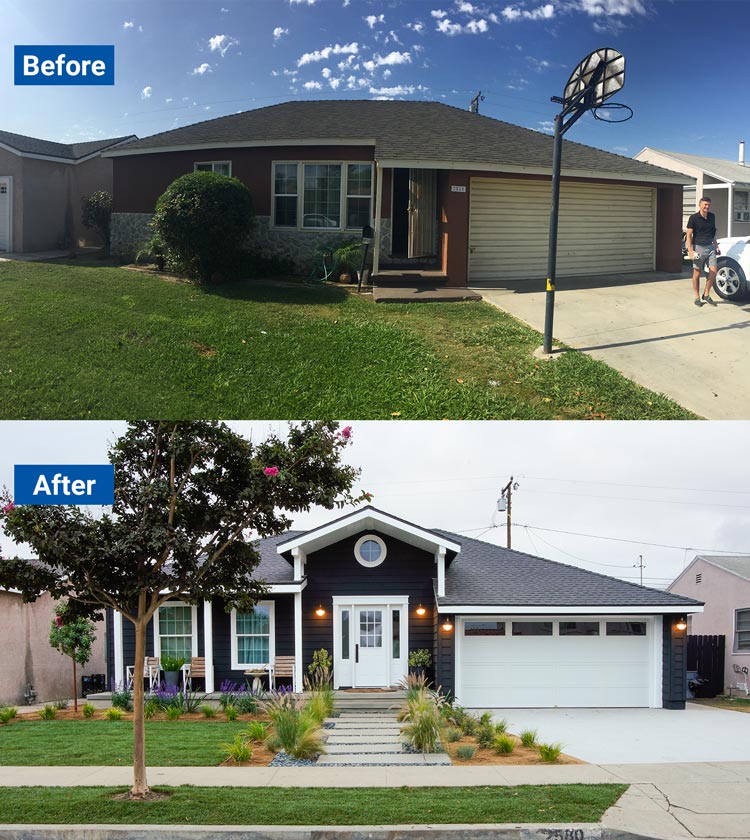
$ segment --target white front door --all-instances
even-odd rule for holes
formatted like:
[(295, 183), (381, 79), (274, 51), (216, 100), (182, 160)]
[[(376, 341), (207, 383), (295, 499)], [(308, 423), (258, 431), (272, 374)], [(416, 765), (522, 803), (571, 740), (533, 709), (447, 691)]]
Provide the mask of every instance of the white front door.
[(355, 644), (355, 650), (354, 685), (358, 687), (381, 687), (389, 684), (388, 675), (388, 657), (384, 639), (385, 635), (384, 617), (388, 614), (384, 605), (372, 606), (358, 607), (355, 611), (355, 630), (357, 637)]
[(10, 239), (11, 203), (11, 183), (10, 178), (4, 178), (0, 176), (0, 251), (6, 251), (10, 250)]

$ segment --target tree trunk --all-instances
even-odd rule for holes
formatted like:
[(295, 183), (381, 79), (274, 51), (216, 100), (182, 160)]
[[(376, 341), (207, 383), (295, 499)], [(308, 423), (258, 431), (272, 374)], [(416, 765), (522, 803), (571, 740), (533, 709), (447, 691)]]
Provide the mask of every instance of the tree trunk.
[(77, 684), (76, 662), (75, 657), (72, 658), (73, 666), (73, 689), (74, 711), (77, 712), (78, 710), (77, 695), (76, 682)]
[[(133, 750), (133, 761), (134, 781), (130, 792), (131, 798), (142, 798), (150, 792), (146, 777), (145, 738), (144, 707), (144, 681), (143, 677), (145, 657), (146, 627), (146, 622), (144, 618), (140, 618), (134, 623), (135, 637), (135, 648), (133, 694), (133, 707), (134, 711), (133, 728), (134, 743)], [(139, 609), (139, 615), (143, 616), (144, 610)]]

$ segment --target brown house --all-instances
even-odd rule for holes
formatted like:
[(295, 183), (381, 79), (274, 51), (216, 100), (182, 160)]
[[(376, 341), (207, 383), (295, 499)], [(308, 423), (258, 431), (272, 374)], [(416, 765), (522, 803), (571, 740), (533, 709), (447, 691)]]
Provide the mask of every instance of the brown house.
[(101, 152), (134, 137), (134, 135), (76, 144), (64, 144), (0, 131), (0, 252), (31, 252), (101, 244), (81, 223), (81, 198), (100, 190), (112, 191), (112, 161), (102, 159)]
[[(148, 236), (148, 224), (157, 198), (177, 176), (202, 168), (240, 178), (251, 191), (256, 214), (253, 243), (261, 252), (292, 258), (302, 270), (310, 266), (313, 249), (319, 241), (359, 239), (363, 225), (374, 225), (373, 272), (376, 277), (386, 269), (435, 270), (450, 287), (504, 280), (545, 277), (553, 139), (547, 135), (435, 102), (344, 100), (286, 103), (228, 116), (158, 134), (107, 152), (114, 164), (113, 249), (130, 256)], [(564, 142), (558, 258), (558, 276), (680, 269), (682, 187), (689, 179), (674, 172), (569, 141)]]

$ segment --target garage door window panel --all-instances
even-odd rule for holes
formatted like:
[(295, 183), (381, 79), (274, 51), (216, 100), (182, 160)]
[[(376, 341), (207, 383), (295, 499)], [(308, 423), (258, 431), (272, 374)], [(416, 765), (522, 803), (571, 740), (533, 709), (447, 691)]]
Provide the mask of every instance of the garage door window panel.
[(464, 636), (505, 636), (505, 621), (466, 621), (464, 625)]
[(596, 636), (600, 635), (600, 631), (599, 622), (579, 621), (559, 621), (559, 636)]
[(607, 622), (607, 629), (606, 627), (607, 636), (646, 636), (646, 622), (630, 622), (625, 621), (621, 622)]
[(553, 622), (549, 621), (526, 621), (522, 622), (514, 621), (512, 624), (512, 636), (553, 636)]

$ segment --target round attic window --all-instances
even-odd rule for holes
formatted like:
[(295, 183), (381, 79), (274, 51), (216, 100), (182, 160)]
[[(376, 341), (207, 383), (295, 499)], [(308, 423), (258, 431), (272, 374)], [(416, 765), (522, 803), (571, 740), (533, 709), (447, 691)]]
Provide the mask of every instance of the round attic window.
[(354, 551), (356, 560), (361, 565), (368, 568), (373, 568), (380, 565), (385, 559), (387, 552), (386, 546), (384, 542), (380, 537), (373, 534), (369, 534), (360, 538), (355, 545)]

